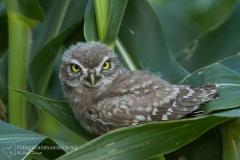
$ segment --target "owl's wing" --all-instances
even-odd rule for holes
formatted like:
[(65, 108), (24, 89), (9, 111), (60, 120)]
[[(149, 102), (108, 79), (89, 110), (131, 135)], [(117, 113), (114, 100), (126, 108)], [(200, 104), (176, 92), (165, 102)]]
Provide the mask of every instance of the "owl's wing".
[(105, 99), (102, 101), (95, 107), (90, 111), (92, 111), (90, 116), (90, 118), (91, 116), (93, 121), (97, 121), (105, 125), (111, 125), (120, 127), (132, 125), (133, 120), (133, 116), (134, 114), (130, 108), (131, 108), (131, 105), (129, 104), (122, 104), (120, 103), (125, 101), (124, 100), (122, 97), (117, 97), (119, 98), (113, 98)]
[(156, 108), (156, 111), (151, 117), (153, 121), (172, 120), (184, 118), (188, 118), (195, 117), (202, 115), (203, 112), (198, 110), (200, 105), (206, 102), (214, 99), (219, 98), (219, 94), (217, 92), (218, 88), (219, 87), (214, 84), (211, 84), (200, 87), (181, 86), (173, 85), (169, 88), (172, 88), (178, 91), (176, 95), (173, 99), (170, 99), (168, 103), (164, 103), (159, 107)]
[(215, 85), (207, 85), (202, 87), (198, 87), (180, 86), (172, 85), (165, 89), (161, 88), (156, 88), (152, 91), (145, 94), (143, 90), (139, 95), (140, 90), (134, 92), (137, 94), (128, 94), (121, 96), (111, 98), (107, 98), (97, 104), (92, 111), (91, 117), (96, 121), (106, 124), (117, 126), (126, 126), (155, 121), (173, 120), (178, 119), (185, 117), (190, 117), (199, 116), (202, 112), (195, 112), (199, 107), (199, 105), (207, 101), (217, 98), (220, 95), (216, 94), (218, 87)]

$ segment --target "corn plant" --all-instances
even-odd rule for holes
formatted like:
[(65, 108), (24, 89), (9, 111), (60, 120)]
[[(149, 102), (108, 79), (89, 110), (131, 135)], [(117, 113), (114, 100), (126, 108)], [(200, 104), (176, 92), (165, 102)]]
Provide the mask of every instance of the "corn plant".
[[(158, 159), (165, 160), (182, 159), (237, 160), (240, 156), (240, 97), (240, 58), (239, 54), (240, 46), (240, 25), (239, 21), (240, 15), (240, 2), (234, 0), (210, 1), (218, 6), (224, 6), (227, 11), (215, 25), (210, 27), (202, 32), (193, 27), (194, 23), (184, 19), (183, 12), (176, 9), (176, 6), (182, 7), (191, 1), (181, 0), (182, 4), (175, 0), (173, 8), (164, 9), (158, 6), (168, 1), (148, 0), (40, 0), (27, 1), (23, 0), (0, 0), (0, 115), (4, 114), (1, 108), (5, 105), (8, 123), (0, 121), (0, 159), (92, 159)], [(68, 104), (64, 99), (58, 76), (58, 69), (61, 57), (65, 49), (80, 41), (95, 42), (99, 41), (109, 46), (119, 57), (123, 65), (130, 70), (148, 70), (153, 73), (157, 74), (171, 83), (197, 86), (212, 83), (219, 84), (221, 98), (204, 104), (201, 108), (205, 113), (201, 117), (162, 122), (153, 122), (136, 126), (126, 127), (115, 130), (98, 137), (87, 132), (80, 126)], [(43, 111), (77, 135), (82, 141), (77, 144), (67, 141), (60, 140), (34, 131), (39, 123), (39, 112)]]

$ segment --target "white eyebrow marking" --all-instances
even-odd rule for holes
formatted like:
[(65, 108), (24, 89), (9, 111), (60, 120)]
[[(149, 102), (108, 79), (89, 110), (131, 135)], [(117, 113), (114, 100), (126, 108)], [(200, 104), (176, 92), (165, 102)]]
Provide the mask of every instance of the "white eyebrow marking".
[(71, 58), (70, 63), (76, 64), (81, 67), (82, 72), (85, 74), (87, 74), (87, 70), (89, 69), (87, 69), (80, 64), (78, 60), (74, 59), (72, 59)]
[[(102, 66), (110, 57), (109, 56), (105, 56), (100, 64), (95, 68), (96, 70), (97, 75), (99, 75), (100, 71), (102, 70)], [(110, 63), (110, 65), (111, 65), (111, 64)]]
[(78, 65), (81, 66), (79, 62), (75, 59), (71, 59), (70, 62)]

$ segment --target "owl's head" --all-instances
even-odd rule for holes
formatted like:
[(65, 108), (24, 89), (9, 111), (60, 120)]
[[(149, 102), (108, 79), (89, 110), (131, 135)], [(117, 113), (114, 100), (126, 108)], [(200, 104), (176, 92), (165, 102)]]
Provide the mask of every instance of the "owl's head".
[(102, 86), (109, 84), (120, 74), (121, 70), (121, 66), (117, 57), (107, 46), (99, 42), (93, 43), (77, 43), (76, 45), (72, 45), (68, 50), (66, 50), (62, 58), (62, 62), (60, 67), (59, 76), (62, 84), (67, 85), (73, 87), (81, 87), (94, 88)]

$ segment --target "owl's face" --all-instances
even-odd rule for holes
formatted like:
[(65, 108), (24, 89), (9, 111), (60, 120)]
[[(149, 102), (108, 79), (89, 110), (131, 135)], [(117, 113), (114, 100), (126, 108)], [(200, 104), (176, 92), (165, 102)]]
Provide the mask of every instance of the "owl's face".
[(65, 52), (62, 58), (62, 62), (60, 68), (60, 72), (59, 74), (62, 84), (77, 88), (81, 87), (90, 88), (98, 88), (106, 85), (111, 83), (120, 73), (121, 67), (116, 55), (106, 46), (100, 43), (78, 43), (72, 46), (67, 50)]

